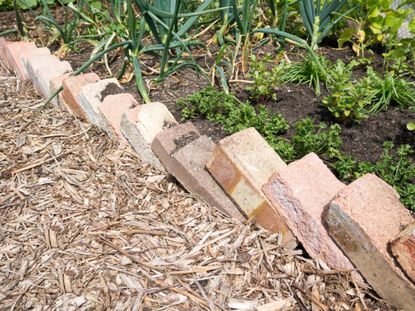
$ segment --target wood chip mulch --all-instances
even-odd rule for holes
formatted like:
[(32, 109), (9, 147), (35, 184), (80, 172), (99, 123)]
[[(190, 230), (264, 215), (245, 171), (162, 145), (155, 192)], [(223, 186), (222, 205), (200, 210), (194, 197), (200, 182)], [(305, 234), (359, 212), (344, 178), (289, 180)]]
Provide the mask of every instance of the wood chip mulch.
[(66, 112), (51, 106), (41, 110), (42, 102), (29, 83), (22, 83), (0, 68), (0, 310), (254, 310), (264, 304), (273, 302), (278, 306), (274, 310), (393, 310), (388, 304), (377, 298), (370, 289), (355, 284), (348, 272), (335, 272), (308, 258), (302, 250), (285, 251), (279, 244), (279, 236), (267, 233), (252, 224), (238, 224), (182, 190), (173, 179), (141, 162), (129, 146), (120, 146), (95, 128), (81, 122)]

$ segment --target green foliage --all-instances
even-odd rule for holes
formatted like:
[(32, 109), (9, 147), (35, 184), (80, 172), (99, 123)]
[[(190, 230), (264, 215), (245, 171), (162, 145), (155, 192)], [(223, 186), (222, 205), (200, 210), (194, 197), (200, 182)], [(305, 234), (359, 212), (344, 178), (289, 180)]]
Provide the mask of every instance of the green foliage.
[(316, 56), (316, 58), (307, 55), (301, 62), (289, 63), (283, 60), (276, 64), (271, 60), (270, 55), (266, 55), (262, 60), (257, 60), (254, 56), (252, 59), (250, 76), (254, 79), (254, 84), (251, 88), (251, 95), (254, 100), (262, 100), (270, 98), (276, 99), (275, 89), (280, 85), (289, 83), (302, 84), (307, 84), (311, 87), (313, 87), (317, 96), (320, 96), (320, 83), (322, 82), (326, 83), (330, 80), (330, 76), (327, 73), (327, 71), (321, 68), (330, 68), (330, 63), (328, 59), (322, 56)]
[(400, 195), (402, 203), (409, 208), (415, 211), (415, 164), (410, 158), (414, 153), (414, 149), (409, 145), (403, 145), (399, 146), (395, 153), (393, 150), (395, 145), (391, 142), (384, 142), (384, 150), (380, 158), (376, 163), (364, 162), (359, 162), (354, 160), (349, 156), (341, 155), (334, 164), (334, 167), (338, 175), (341, 179), (350, 181), (368, 173), (373, 173), (377, 175), (395, 188)]
[(366, 88), (367, 96), (371, 101), (371, 106), (369, 110), (371, 112), (377, 112), (382, 110), (389, 106), (391, 103), (395, 104), (401, 108), (408, 108), (415, 103), (415, 84), (401, 77), (396, 76), (394, 72), (386, 72), (383, 78), (369, 66), (367, 73), (367, 77), (362, 80), (363, 88)]
[(234, 96), (212, 88), (206, 88), (190, 96), (186, 99), (179, 100), (177, 104), (183, 108), (182, 115), (182, 119), (189, 119), (199, 115), (214, 123), (222, 125), (227, 132), (232, 133), (251, 127), (255, 127), (258, 131), (266, 137), (277, 136), (285, 133), (288, 128), (288, 123), (283, 119), (281, 115), (273, 115), (263, 106), (259, 106), (258, 111), (247, 102), (241, 102)]
[(333, 115), (337, 119), (343, 122), (360, 121), (367, 118), (368, 114), (366, 109), (367, 101), (367, 95), (366, 90), (363, 84), (356, 84), (352, 82), (352, 69), (356, 63), (352, 62), (347, 65), (339, 59), (336, 64), (332, 69), (330, 73), (332, 79), (328, 86), (329, 93), (330, 94), (323, 99), (323, 103)]
[[(300, 13), (305, 27), (311, 40), (310, 45), (312, 49), (316, 49), (318, 44), (326, 37), (333, 28), (343, 17), (339, 12), (341, 8), (347, 1), (345, 0), (325, 0), (321, 6), (321, 1), (307, 0), (299, 0), (298, 3)], [(346, 15), (352, 11), (350, 8), (344, 15)]]

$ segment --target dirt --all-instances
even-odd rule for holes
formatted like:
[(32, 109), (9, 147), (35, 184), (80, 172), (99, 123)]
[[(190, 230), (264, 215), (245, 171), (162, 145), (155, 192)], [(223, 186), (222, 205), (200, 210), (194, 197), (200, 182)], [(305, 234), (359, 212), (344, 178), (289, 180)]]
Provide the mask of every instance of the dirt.
[(106, 85), (105, 89), (101, 91), (101, 96), (100, 100), (103, 101), (104, 98), (109, 95), (114, 95), (124, 93), (124, 90), (114, 83), (110, 83)]

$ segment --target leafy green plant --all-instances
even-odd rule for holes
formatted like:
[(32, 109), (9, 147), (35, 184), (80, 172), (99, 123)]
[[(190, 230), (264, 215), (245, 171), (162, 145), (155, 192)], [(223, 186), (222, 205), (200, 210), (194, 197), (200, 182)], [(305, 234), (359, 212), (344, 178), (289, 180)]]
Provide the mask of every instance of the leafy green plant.
[(397, 148), (396, 152), (393, 152), (394, 148), (394, 144), (388, 141), (384, 143), (384, 149), (380, 158), (377, 162), (373, 163), (363, 161), (361, 162), (354, 160), (349, 156), (341, 155), (333, 166), (338, 175), (341, 179), (350, 181), (368, 173), (374, 173), (383, 179), (397, 190), (401, 197), (401, 202), (406, 206), (414, 211), (415, 211), (415, 164), (410, 158), (414, 153), (414, 149), (409, 145), (402, 145)]
[(259, 106), (257, 110), (247, 102), (241, 102), (233, 95), (209, 87), (198, 92), (185, 99), (178, 100), (177, 104), (182, 107), (182, 119), (188, 119), (197, 116), (202, 116), (214, 123), (221, 124), (228, 133), (233, 133), (249, 127), (254, 127), (266, 137), (273, 136), (277, 136), (285, 133), (288, 128), (288, 123), (283, 119), (281, 115), (273, 115), (263, 106)]
[(366, 89), (361, 84), (356, 87), (356, 83), (352, 83), (352, 68), (358, 63), (352, 62), (347, 65), (342, 61), (338, 60), (335, 66), (331, 70), (330, 72), (332, 79), (328, 86), (329, 95), (323, 99), (323, 103), (333, 115), (337, 119), (344, 122), (360, 121), (367, 118), (368, 114), (366, 107), (368, 98)]

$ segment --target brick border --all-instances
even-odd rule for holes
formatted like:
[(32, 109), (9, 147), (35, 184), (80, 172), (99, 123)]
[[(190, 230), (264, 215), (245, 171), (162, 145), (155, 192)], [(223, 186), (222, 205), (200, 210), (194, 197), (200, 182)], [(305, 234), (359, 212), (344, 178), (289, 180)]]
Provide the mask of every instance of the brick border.
[[(44, 97), (63, 85), (63, 92), (52, 103), (65, 108), (76, 117), (80, 117), (97, 126), (112, 138), (124, 143), (128, 141), (136, 149), (145, 146), (145, 153), (138, 149), (142, 159), (151, 163), (159, 169), (180, 177), (186, 184), (186, 178), (192, 181), (185, 185), (186, 189), (238, 221), (245, 221), (246, 206), (259, 206), (268, 201), (277, 215), (281, 215), (294, 237), (299, 239), (303, 244), (321, 242), (314, 240), (321, 238), (330, 239), (352, 263), (379, 295), (401, 309), (415, 310), (415, 289), (413, 264), (415, 260), (415, 217), (400, 204), (398, 194), (382, 180), (369, 173), (347, 186), (340, 183), (328, 170), (316, 155), (309, 155), (288, 165), (267, 166), (267, 171), (260, 171), (264, 166), (254, 160), (273, 161), (279, 156), (271, 153), (266, 143), (256, 144), (249, 135), (253, 130), (237, 132), (239, 146), (227, 137), (217, 145), (209, 141), (211, 151), (198, 162), (192, 160), (192, 153), (197, 142), (208, 140), (197, 133), (196, 138), (188, 139), (182, 133), (195, 130), (191, 122), (184, 131), (165, 106), (160, 103), (151, 103), (154, 108), (136, 103), (131, 94), (121, 91), (114, 94), (105, 90), (107, 84), (94, 73), (73, 76), (72, 69), (68, 62), (60, 60), (45, 48), (37, 48), (33, 42), (10, 42), (0, 37), (0, 60), (6, 68), (13, 72), (22, 80), (30, 80)], [(318, 247), (308, 253), (315, 260), (327, 259), (328, 254), (321, 254)], [(261, 222), (269, 217), (259, 211), (250, 217)], [(229, 165), (220, 166), (218, 151), (223, 153), (222, 158), (227, 160)], [(243, 188), (243, 194), (234, 186), (249, 182), (252, 186)], [(329, 259), (329, 268), (338, 268), (343, 266)], [(127, 120), (132, 131), (126, 131), (122, 124)], [(240, 156), (229, 156), (235, 147)], [(330, 184), (337, 184), (336, 188), (328, 191)], [(372, 219), (367, 209), (375, 210)], [(262, 147), (265, 155), (256, 155)], [(126, 132), (133, 132), (137, 134), (126, 136)], [(217, 201), (219, 192), (224, 198)], [(220, 201), (226, 201), (226, 207), (221, 205)], [(303, 220), (307, 227), (299, 226)], [(251, 176), (268, 176), (256, 179)], [(253, 203), (244, 204), (243, 199)], [(207, 184), (216, 189), (211, 191)], [(118, 85), (118, 81), (108, 79)]]

